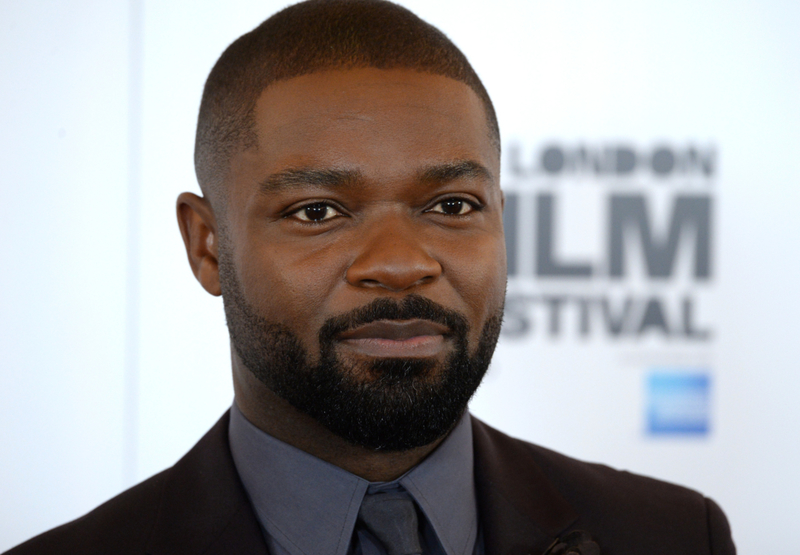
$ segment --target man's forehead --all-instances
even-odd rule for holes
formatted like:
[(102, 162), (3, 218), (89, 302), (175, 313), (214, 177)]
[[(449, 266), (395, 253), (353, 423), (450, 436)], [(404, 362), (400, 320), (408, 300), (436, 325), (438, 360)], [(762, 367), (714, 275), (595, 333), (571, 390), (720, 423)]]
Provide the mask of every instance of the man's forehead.
[(365, 104), (390, 110), (393, 105), (416, 105), (421, 107), (440, 104), (451, 107), (453, 113), (468, 110), (481, 110), (481, 102), (472, 89), (465, 84), (450, 77), (401, 68), (383, 69), (367, 67), (357, 68), (327, 69), (274, 82), (262, 91), (256, 103), (256, 113), (267, 114), (273, 119), (281, 120), (299, 111), (317, 115), (332, 113), (337, 115), (348, 114), (355, 119), (363, 116)]
[[(468, 86), (448, 77), (403, 69), (358, 68), (354, 69), (322, 71), (277, 82), (262, 91), (255, 109), (255, 127), (260, 155), (323, 156), (330, 158), (363, 155), (368, 151), (374, 155), (418, 158), (441, 151), (449, 156), (460, 150), (459, 159), (483, 158), (478, 163), (490, 168), (498, 162), (482, 102)], [(429, 151), (420, 150), (423, 143)]]

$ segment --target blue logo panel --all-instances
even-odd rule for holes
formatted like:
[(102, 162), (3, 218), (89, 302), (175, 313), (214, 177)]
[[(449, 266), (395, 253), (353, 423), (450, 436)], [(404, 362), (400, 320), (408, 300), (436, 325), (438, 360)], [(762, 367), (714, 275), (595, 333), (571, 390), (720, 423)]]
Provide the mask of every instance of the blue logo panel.
[(665, 369), (656, 369), (651, 372), (647, 380), (647, 432), (651, 435), (686, 435), (703, 436), (709, 433), (710, 410), (709, 405), (711, 381), (707, 370), (686, 371), (672, 371)]

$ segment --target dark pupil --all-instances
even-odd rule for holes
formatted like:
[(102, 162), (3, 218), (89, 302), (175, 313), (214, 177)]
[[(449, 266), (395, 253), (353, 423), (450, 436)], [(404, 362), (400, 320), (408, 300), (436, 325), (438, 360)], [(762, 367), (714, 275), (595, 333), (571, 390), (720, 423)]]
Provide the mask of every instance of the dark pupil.
[(456, 199), (450, 199), (442, 202), (442, 209), (444, 213), (449, 214), (456, 214), (460, 213), (463, 207), (463, 201)]
[(310, 205), (305, 208), (305, 214), (308, 219), (314, 221), (318, 221), (324, 219), (327, 214), (328, 206), (320, 203), (316, 204)]

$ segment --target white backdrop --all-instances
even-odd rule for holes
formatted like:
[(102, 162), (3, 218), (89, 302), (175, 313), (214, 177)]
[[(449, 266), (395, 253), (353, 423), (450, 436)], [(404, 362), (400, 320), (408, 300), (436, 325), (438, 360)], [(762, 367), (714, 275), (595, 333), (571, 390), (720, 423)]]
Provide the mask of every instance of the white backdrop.
[[(715, 498), (727, 512), (741, 553), (773, 552), (800, 512), (800, 375), (798, 329), (800, 270), (800, 102), (800, 5), (794, 2), (639, 2), (407, 1), (403, 3), (447, 33), (468, 55), (496, 103), (504, 144), (503, 183), (511, 199), (507, 222), (515, 267), (509, 285), (508, 324), (489, 375), (471, 405), (475, 414), (510, 433), (569, 454), (692, 486)], [(205, 294), (189, 272), (174, 216), (174, 200), (180, 191), (197, 190), (192, 167), (194, 124), (204, 78), (226, 45), (286, 3), (188, 1), (111, 3), (85, 0), (66, 3), (0, 1), (0, 189), (4, 266), (0, 278), (0, 550), (83, 513), (117, 492), (175, 462), (231, 403), (227, 335), (220, 301)], [(671, 226), (677, 239), (673, 252), (667, 239)]]

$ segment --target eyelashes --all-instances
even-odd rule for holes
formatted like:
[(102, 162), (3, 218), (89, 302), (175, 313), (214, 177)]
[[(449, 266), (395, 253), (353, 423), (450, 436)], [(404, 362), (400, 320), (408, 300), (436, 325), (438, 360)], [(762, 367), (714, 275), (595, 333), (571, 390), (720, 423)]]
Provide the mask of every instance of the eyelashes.
[[(319, 224), (342, 217), (347, 217), (346, 213), (329, 202), (323, 201), (316, 201), (299, 207), (284, 216), (306, 224)], [(474, 200), (461, 197), (448, 197), (437, 201), (423, 211), (425, 213), (441, 214), (450, 217), (463, 217), (480, 210), (484, 207)]]
[(475, 203), (466, 200), (458, 197), (451, 197), (438, 202), (431, 208), (425, 211), (430, 212), (441, 213), (450, 216), (464, 216), (478, 209)]
[(304, 206), (293, 212), (287, 215), (305, 223), (319, 223), (345, 215), (328, 203), (322, 202), (315, 202)]

